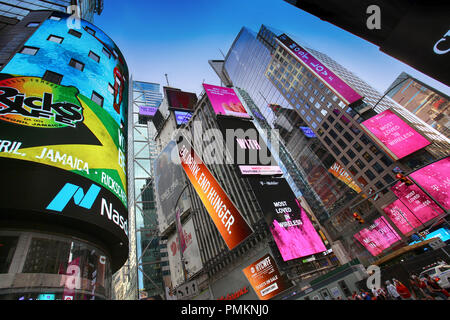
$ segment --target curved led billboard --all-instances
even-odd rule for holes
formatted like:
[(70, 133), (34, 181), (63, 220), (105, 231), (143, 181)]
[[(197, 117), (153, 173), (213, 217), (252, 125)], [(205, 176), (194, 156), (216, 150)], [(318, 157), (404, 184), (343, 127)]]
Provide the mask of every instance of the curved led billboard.
[[(49, 18), (43, 21), (31, 36), (4, 67), (0, 76), (0, 157), (3, 178), (10, 180), (12, 190), (2, 193), (0, 209), (3, 219), (15, 211), (14, 219), (26, 220), (37, 215), (58, 230), (76, 229), (100, 239), (112, 248), (121, 243), (119, 258), (113, 263), (116, 268), (126, 259), (128, 246), (127, 175), (126, 169), (128, 106), (128, 68), (122, 55), (113, 41), (94, 25), (82, 20), (77, 28), (69, 29), (69, 15), (53, 12)], [(30, 54), (26, 47), (38, 49)]]

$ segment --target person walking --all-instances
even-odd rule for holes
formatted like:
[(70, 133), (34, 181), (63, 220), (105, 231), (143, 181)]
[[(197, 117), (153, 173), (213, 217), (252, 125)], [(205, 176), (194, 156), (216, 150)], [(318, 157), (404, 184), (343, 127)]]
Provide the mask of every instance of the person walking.
[(393, 279), (393, 281), (395, 285), (396, 290), (399, 294), (403, 300), (413, 300), (411, 293), (409, 290), (403, 283), (396, 279)]
[(391, 282), (392, 281), (387, 280), (386, 283), (386, 288), (389, 294), (392, 299), (397, 300), (402, 300), (402, 298), (398, 292), (396, 288)]
[(443, 289), (438, 283), (427, 274), (425, 274), (425, 280), (428, 290), (429, 288), (430, 295), (434, 297), (434, 298), (439, 297), (443, 299), (444, 300), (448, 300), (449, 298), (444, 294)]
[(412, 294), (414, 296), (416, 300), (435, 300), (423, 290), (420, 279), (415, 275), (411, 275), (409, 280)]

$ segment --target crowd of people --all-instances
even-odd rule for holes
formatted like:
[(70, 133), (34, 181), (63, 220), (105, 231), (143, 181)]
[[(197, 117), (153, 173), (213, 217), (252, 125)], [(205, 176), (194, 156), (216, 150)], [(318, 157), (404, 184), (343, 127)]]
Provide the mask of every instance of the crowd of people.
[(409, 288), (400, 281), (396, 279), (388, 280), (385, 282), (385, 286), (378, 288), (372, 288), (371, 292), (361, 289), (359, 293), (355, 291), (351, 297), (348, 297), (349, 300), (450, 300), (450, 295), (447, 290), (441, 287), (435, 279), (425, 274), (422, 279), (415, 275), (411, 275), (409, 279)]

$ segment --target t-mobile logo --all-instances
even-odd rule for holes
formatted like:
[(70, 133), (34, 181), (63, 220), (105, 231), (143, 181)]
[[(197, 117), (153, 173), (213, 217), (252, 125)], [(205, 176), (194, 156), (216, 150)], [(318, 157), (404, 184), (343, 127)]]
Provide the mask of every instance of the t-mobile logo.
[(55, 211), (62, 212), (70, 200), (73, 198), (74, 203), (79, 206), (87, 209), (91, 208), (98, 195), (100, 191), (100, 187), (94, 184), (91, 185), (91, 186), (85, 194), (83, 189), (81, 187), (74, 185), (70, 183), (66, 183), (64, 186), (47, 207), (46, 209)]

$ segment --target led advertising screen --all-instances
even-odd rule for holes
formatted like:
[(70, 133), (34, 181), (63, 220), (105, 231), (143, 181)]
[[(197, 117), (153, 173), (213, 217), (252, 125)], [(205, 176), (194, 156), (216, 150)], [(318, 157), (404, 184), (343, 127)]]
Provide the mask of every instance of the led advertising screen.
[(186, 92), (179, 90), (175, 90), (165, 87), (164, 89), (166, 94), (170, 110), (193, 110), (198, 100), (195, 93)]
[(175, 118), (177, 126), (179, 126), (186, 123), (190, 120), (192, 116), (192, 112), (178, 111), (174, 111)]
[(439, 202), (442, 206), (448, 210), (450, 209), (450, 157), (440, 160), (429, 165), (410, 174), (410, 177), (432, 196), (435, 200)]
[(153, 117), (158, 109), (158, 108), (150, 106), (139, 106), (139, 115), (141, 115)]
[(190, 181), (218, 230), (229, 249), (231, 250), (253, 233), (250, 227), (234, 204), (203, 162), (197, 155), (192, 147), (183, 136), (178, 136), (178, 153), (182, 166)]
[(361, 123), (362, 128), (390, 155), (396, 160), (400, 159), (412, 153), (425, 147), (431, 143), (411, 127), (391, 110), (386, 110), (371, 118)]
[(443, 213), (443, 212), (435, 202), (430, 198), (415, 184), (408, 186), (403, 182), (399, 182), (391, 188), (392, 191), (397, 197), (414, 215), (418, 219), (423, 223), (425, 223)]
[(184, 184), (184, 176), (182, 167), (174, 162), (172, 156), (177, 156), (177, 149), (175, 141), (170, 141), (154, 162), (155, 182), (155, 189), (156, 193), (158, 210), (157, 209), (160, 232), (163, 232), (169, 225), (175, 221), (176, 206), (181, 204), (181, 200), (176, 203), (178, 198), (183, 190)]
[(354, 235), (354, 238), (360, 242), (374, 257), (380, 254), (395, 243), (401, 240), (400, 236), (396, 233), (388, 223), (384, 217), (379, 217), (381, 218), (376, 219), (370, 227), (362, 229), (361, 231)]
[(306, 212), (299, 203), (286, 180), (283, 178), (262, 178), (251, 178), (249, 181), (264, 215), (265, 220), (272, 234), (278, 248), (284, 261), (295, 259), (306, 256), (325, 251), (327, 250), (318, 233), (312, 224)]
[(232, 88), (223, 87), (212, 85), (206, 84), (202, 84), (214, 110), (217, 115), (222, 115), (239, 117), (246, 118), (250, 118), (244, 107), (235, 92)]
[(285, 34), (278, 36), (278, 40), (282, 43), (297, 57), (299, 61), (324, 82), (341, 100), (348, 105), (362, 99), (363, 97), (344, 81), (329, 69), (309, 52), (299, 45)]
[(308, 127), (302, 126), (298, 127), (300, 128), (305, 136), (309, 138), (315, 138), (317, 137), (312, 129)]
[(387, 206), (383, 209), (386, 214), (393, 222), (404, 235), (409, 235), (416, 228), (420, 227), (423, 223), (399, 200), (397, 200)]
[(216, 121), (222, 133), (222, 136), (226, 144), (226, 148), (229, 153), (234, 164), (239, 167), (241, 174), (246, 175), (278, 175), (282, 174), (282, 170), (278, 165), (272, 155), (264, 140), (252, 122), (253, 121), (235, 118), (221, 118)]
[(289, 288), (290, 285), (285, 278), (281, 275), (275, 262), (271, 255), (267, 254), (242, 270), (260, 300), (268, 300)]
[(350, 175), (345, 169), (343, 166), (342, 166), (337, 162), (335, 162), (328, 170), (331, 174), (347, 185), (359, 194), (362, 190), (361, 189), (355, 182)]

